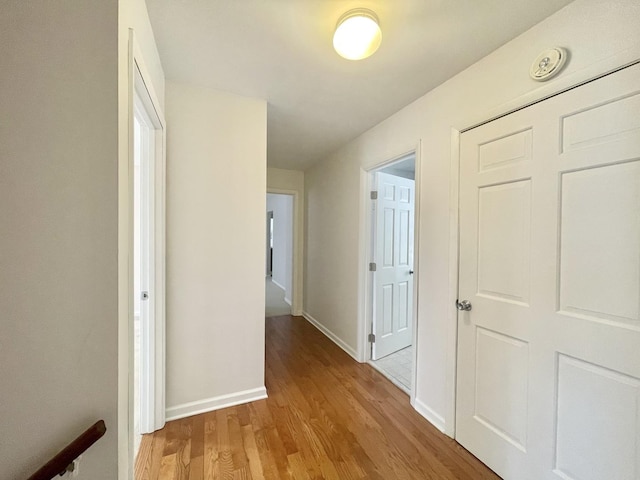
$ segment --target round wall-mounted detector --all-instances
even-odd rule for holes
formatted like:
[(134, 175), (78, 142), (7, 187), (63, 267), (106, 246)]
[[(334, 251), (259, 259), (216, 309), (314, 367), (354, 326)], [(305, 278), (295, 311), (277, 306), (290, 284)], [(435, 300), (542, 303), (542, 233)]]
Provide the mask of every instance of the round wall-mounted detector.
[(533, 80), (540, 81), (545, 81), (557, 75), (565, 64), (568, 54), (566, 50), (560, 47), (555, 47), (541, 53), (535, 60), (531, 66), (530, 71), (530, 75)]

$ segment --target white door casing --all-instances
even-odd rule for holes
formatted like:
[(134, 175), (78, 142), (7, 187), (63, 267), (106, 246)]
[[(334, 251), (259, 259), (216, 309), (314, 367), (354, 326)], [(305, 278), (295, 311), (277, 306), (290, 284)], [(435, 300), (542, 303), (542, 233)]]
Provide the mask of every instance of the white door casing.
[(473, 309), (458, 314), (458, 358), (456, 417), (456, 439), (505, 479), (640, 480), (640, 65), (635, 65), (462, 134), (460, 142), (460, 300), (470, 300)]
[[(133, 125), (135, 117), (142, 125), (140, 142), (138, 146), (141, 159), (141, 187), (141, 240), (146, 246), (140, 249), (142, 260), (141, 290), (148, 292), (148, 300), (140, 302), (141, 323), (140, 342), (140, 400), (139, 425), (140, 433), (149, 433), (163, 427), (165, 423), (165, 222), (166, 198), (165, 121), (156, 96), (150, 83), (146, 81), (148, 74), (132, 32), (131, 31), (130, 45), (132, 49), (132, 99), (131, 112)], [(130, 195), (131, 200), (134, 196), (132, 181)], [(133, 427), (131, 429), (130, 442), (133, 437)], [(130, 322), (133, 327), (133, 314)], [(129, 205), (133, 214), (133, 205)], [(131, 168), (134, 163), (132, 155)], [(133, 366), (133, 358), (129, 365)]]
[(376, 360), (408, 346), (412, 344), (412, 331), (414, 232), (415, 181), (383, 173), (378, 171), (374, 175), (378, 198), (374, 203), (375, 233), (374, 247), (376, 268), (373, 282), (374, 287), (373, 330), (375, 337), (372, 349), (372, 359)]

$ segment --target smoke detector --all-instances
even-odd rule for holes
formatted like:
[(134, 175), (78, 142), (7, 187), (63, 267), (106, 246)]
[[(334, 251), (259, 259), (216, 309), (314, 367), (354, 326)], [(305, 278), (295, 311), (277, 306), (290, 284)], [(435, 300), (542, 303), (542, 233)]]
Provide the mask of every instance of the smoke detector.
[(560, 47), (555, 47), (542, 52), (534, 61), (530, 69), (530, 76), (533, 80), (540, 81), (546, 81), (557, 75), (562, 69), (566, 62), (569, 53), (564, 49)]

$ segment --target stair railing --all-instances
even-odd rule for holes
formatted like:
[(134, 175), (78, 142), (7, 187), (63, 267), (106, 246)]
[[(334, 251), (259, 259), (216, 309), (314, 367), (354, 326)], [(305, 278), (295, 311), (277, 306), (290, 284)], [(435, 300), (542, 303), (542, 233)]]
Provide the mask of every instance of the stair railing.
[(54, 477), (63, 475), (74, 468), (74, 461), (106, 433), (106, 426), (103, 420), (100, 420), (86, 430), (44, 465), (36, 472), (27, 479), (30, 480), (52, 480)]

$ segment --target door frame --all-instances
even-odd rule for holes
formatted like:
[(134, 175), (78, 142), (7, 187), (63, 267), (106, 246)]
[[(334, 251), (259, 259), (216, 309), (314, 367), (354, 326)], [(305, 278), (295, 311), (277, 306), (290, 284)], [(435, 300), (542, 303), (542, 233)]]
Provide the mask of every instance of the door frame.
[[(370, 200), (370, 218), (371, 224), (369, 245), (371, 249), (370, 260), (378, 265), (382, 261), (380, 248), (383, 242), (382, 236), (386, 235), (380, 230), (386, 231), (381, 215), (385, 199), (379, 194), (382, 190), (381, 182), (397, 182), (398, 187), (405, 182), (413, 181), (411, 196), (413, 196), (412, 219), (410, 242), (411, 242), (410, 255), (411, 264), (409, 270), (411, 285), (411, 309), (415, 308), (413, 301), (414, 272), (415, 264), (414, 260), (415, 248), (415, 153), (399, 159), (399, 163), (411, 159), (414, 163), (414, 179), (408, 179), (392, 173), (387, 173), (386, 169), (398, 163), (393, 163), (388, 167), (371, 171), (369, 180), (371, 187), (370, 191), (378, 191), (378, 198)], [(368, 291), (371, 297), (370, 309), (371, 313), (370, 330), (376, 337), (375, 342), (368, 342), (367, 361), (377, 368), (375, 361), (379, 360), (385, 356), (395, 353), (402, 349), (394, 347), (390, 353), (382, 354), (388, 350), (383, 347), (384, 340), (378, 337), (381, 329), (380, 294), (380, 281), (382, 273), (377, 267), (369, 276), (372, 286)], [(411, 347), (414, 343), (413, 314), (409, 320)], [(394, 218), (393, 235), (395, 240), (397, 234), (395, 231), (396, 227), (401, 228)], [(403, 268), (395, 264), (394, 273), (394, 282), (398, 282), (397, 273), (397, 268)], [(393, 336), (400, 336), (401, 332), (395, 332), (395, 326)], [(375, 353), (379, 358), (373, 359)], [(396, 202), (395, 208), (400, 208)], [(394, 245), (394, 258), (396, 253)]]
[(540, 102), (633, 65), (640, 62), (640, 43), (634, 47), (583, 69), (559, 78), (481, 115), (477, 115), (462, 120), (451, 128), (450, 189), (449, 251), (454, 253), (449, 256), (449, 305), (446, 342), (446, 380), (445, 393), (447, 398), (446, 405), (444, 433), (455, 439), (456, 429), (455, 421), (456, 413), (457, 352), (458, 336), (458, 311), (455, 307), (455, 302), (458, 298), (459, 286), (459, 231), (460, 137), (462, 133)]
[(291, 315), (296, 316), (301, 316), (303, 309), (303, 285), (302, 287), (303, 275), (302, 269), (303, 261), (303, 248), (302, 244), (303, 238), (303, 234), (302, 230), (303, 226), (301, 221), (302, 207), (300, 204), (300, 192), (293, 190), (275, 188), (267, 187), (266, 194), (274, 194), (289, 195), (293, 197), (292, 240), (292, 277), (291, 282), (292, 288), (291, 297)]
[[(153, 234), (153, 281), (155, 294), (152, 299), (154, 312), (154, 325), (146, 331), (141, 333), (141, 344), (147, 344), (146, 361), (142, 363), (141, 377), (146, 379), (147, 391), (147, 414), (144, 420), (156, 430), (165, 425), (165, 372), (166, 368), (165, 349), (166, 323), (165, 288), (165, 275), (166, 227), (165, 223), (166, 201), (166, 123), (160, 103), (151, 81), (151, 77), (132, 29), (130, 29), (129, 46), (128, 165), (127, 191), (128, 259), (128, 321), (127, 330), (128, 334), (126, 364), (128, 407), (128, 444), (127, 451), (130, 472), (135, 462), (134, 453), (134, 382), (133, 376), (134, 358), (134, 336), (133, 261), (134, 241), (133, 237), (134, 167), (134, 111), (136, 107), (136, 98), (140, 100), (154, 127), (155, 133), (153, 194), (155, 203)], [(141, 347), (141, 356), (145, 353)]]
[(418, 325), (419, 273), (420, 198), (421, 144), (417, 145), (391, 158), (369, 167), (360, 169), (360, 199), (359, 232), (360, 245), (359, 253), (358, 338), (357, 360), (362, 363), (371, 361), (371, 350), (368, 336), (372, 332), (374, 292), (373, 276), (369, 273), (369, 263), (374, 256), (372, 210), (373, 204), (370, 195), (373, 185), (373, 173), (413, 155), (415, 164), (414, 213), (414, 255), (413, 260), (414, 266), (412, 314), (412, 344), (414, 348), (411, 377), (410, 402), (413, 407), (415, 399), (417, 379)]

